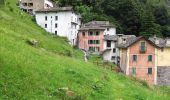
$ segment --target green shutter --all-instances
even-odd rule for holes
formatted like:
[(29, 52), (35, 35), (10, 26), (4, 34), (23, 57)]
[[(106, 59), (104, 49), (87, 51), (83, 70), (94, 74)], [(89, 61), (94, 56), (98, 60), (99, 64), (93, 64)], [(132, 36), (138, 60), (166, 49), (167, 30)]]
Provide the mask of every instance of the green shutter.
[(148, 61), (152, 61), (152, 55), (148, 55)]
[(132, 75), (136, 75), (136, 68), (134, 66), (132, 69)]
[(141, 42), (140, 50), (141, 52), (145, 52), (145, 42)]

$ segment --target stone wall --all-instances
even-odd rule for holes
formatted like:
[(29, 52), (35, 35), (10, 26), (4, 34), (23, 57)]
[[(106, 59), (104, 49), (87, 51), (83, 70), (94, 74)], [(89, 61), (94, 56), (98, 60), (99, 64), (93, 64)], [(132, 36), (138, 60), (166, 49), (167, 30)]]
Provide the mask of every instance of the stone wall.
[(170, 66), (158, 66), (157, 75), (157, 84), (160, 85), (166, 85), (170, 86)]

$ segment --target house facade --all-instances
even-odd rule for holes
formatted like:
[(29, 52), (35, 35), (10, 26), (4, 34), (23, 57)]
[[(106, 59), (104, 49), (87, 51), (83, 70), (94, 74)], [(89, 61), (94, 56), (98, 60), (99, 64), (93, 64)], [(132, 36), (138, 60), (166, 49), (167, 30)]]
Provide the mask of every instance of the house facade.
[(160, 47), (160, 49), (156, 49), (156, 54), (155, 54), (157, 57), (157, 84), (162, 85), (169, 85), (170, 87), (170, 39), (166, 38), (168, 39), (159, 38), (155, 37), (149, 39), (158, 46)]
[(41, 9), (46, 9), (54, 7), (53, 3), (49, 0), (19, 0), (19, 6), (21, 10), (22, 8), (22, 10), (31, 14), (34, 14), (34, 11)]
[(147, 81), (150, 84), (156, 84), (157, 82), (157, 56), (155, 56), (155, 52), (158, 47), (155, 44), (149, 40), (148, 40), (143, 37), (135, 37), (137, 38), (132, 38), (127, 40), (124, 44), (119, 45), (120, 51), (120, 67), (125, 74), (130, 76), (134, 76), (139, 79)]
[(107, 21), (93, 21), (89, 22), (83, 25), (82, 26), (79, 31), (78, 34), (78, 46), (79, 48), (89, 52), (99, 54), (104, 51), (105, 47), (105, 35), (116, 35), (116, 28)]
[(128, 39), (136, 37), (135, 35), (127, 35), (121, 34), (117, 34), (115, 35), (105, 35), (104, 44), (104, 51), (102, 53), (103, 60), (107, 61), (112, 62), (117, 65), (119, 66), (120, 62), (119, 49), (117, 46), (120, 44), (121, 44), (128, 40)]
[(35, 14), (37, 24), (39, 25), (47, 31), (53, 34), (61, 36), (67, 37), (70, 43), (70, 44), (74, 45), (76, 44), (78, 29), (80, 28), (81, 22), (81, 16), (73, 11), (72, 7), (59, 7), (57, 8), (44, 9), (38, 10), (36, 11)]

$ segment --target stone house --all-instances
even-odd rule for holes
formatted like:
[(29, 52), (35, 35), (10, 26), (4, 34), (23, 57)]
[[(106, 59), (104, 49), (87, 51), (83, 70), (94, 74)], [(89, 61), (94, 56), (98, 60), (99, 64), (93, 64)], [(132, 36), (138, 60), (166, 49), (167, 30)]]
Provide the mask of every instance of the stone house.
[(53, 3), (49, 0), (19, 0), (19, 6), (21, 10), (22, 8), (22, 10), (31, 14), (34, 14), (35, 11), (41, 9), (46, 9), (54, 7)]

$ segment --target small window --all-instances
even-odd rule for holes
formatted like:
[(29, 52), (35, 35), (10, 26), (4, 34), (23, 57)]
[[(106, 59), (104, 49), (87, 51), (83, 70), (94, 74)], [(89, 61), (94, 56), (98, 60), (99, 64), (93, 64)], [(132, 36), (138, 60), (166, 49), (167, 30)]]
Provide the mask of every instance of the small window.
[(97, 32), (96, 30), (96, 36), (100, 35), (99, 34), (98, 30)]
[(57, 31), (55, 31), (55, 35), (57, 35)]
[(82, 35), (85, 36), (85, 32), (82, 32)]
[(99, 40), (95, 40), (95, 44), (100, 44), (100, 41)]
[(133, 55), (133, 61), (137, 61), (137, 55)]
[(45, 28), (47, 28), (47, 24), (45, 24)]
[(107, 42), (107, 47), (111, 47), (111, 41), (109, 39)]
[(152, 55), (148, 55), (148, 61), (151, 62), (152, 62)]
[(134, 67), (132, 67), (132, 75), (136, 75), (136, 68)]
[(55, 28), (59, 27), (58, 26), (57, 22), (55, 25)]
[(89, 36), (92, 36), (93, 34), (93, 32), (91, 30), (89, 33)]
[(90, 51), (94, 52), (95, 50), (95, 48), (93, 47), (89, 47), (89, 51)]
[(116, 53), (116, 48), (113, 48), (113, 53)]
[(107, 32), (108, 31), (111, 29), (107, 28)]
[(100, 48), (98, 47), (97, 46), (95, 51), (98, 51), (96, 52), (100, 51)]
[(114, 56), (112, 56), (111, 60), (115, 60), (116, 57)]
[(47, 16), (45, 16), (45, 21), (47, 21)]
[(88, 44), (93, 44), (93, 40), (88, 40)]
[(152, 68), (148, 68), (148, 74), (151, 75), (152, 73)]
[(57, 21), (58, 20), (58, 16), (55, 16), (55, 20)]
[(33, 3), (28, 3), (28, 6), (31, 7), (33, 6)]
[(141, 42), (140, 48), (140, 52), (145, 52), (146, 51), (145, 42)]

